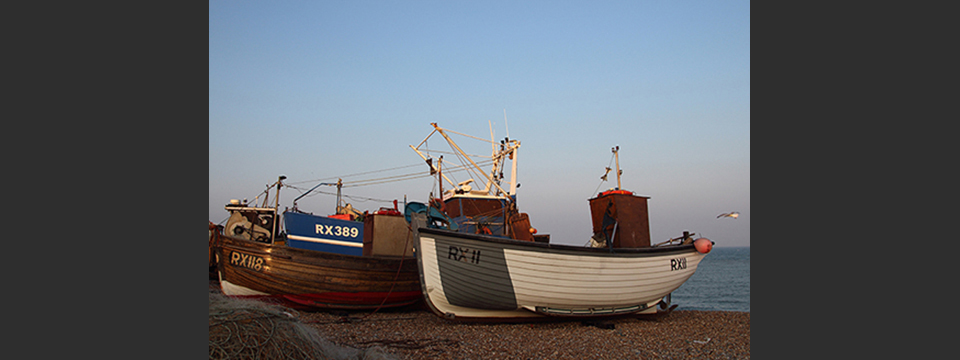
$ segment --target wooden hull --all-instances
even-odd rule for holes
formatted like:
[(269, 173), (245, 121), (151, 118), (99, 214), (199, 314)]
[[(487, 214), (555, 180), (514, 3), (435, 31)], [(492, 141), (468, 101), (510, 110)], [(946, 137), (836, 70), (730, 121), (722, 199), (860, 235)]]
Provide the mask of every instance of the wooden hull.
[(214, 245), (221, 234), (222, 233), (221, 228), (209, 221), (208, 257), (209, 263), (208, 270), (209, 268), (209, 279), (217, 279), (217, 273), (216, 260), (215, 247)]
[(260, 243), (219, 234), (215, 246), (218, 272), (222, 290), (226, 295), (240, 297), (271, 298), (282, 300), (290, 305), (301, 308), (338, 309), (372, 309), (380, 307), (395, 307), (413, 304), (422, 298), (415, 258), (394, 256), (357, 256), (337, 254)]
[(556, 317), (589, 318), (654, 313), (661, 300), (684, 283), (695, 271), (703, 255), (691, 245), (683, 245), (611, 250), (527, 242), (424, 228), (420, 228), (415, 243), (423, 290), (427, 304), (436, 314), (449, 319), (468, 320), (502, 320), (517, 321)]

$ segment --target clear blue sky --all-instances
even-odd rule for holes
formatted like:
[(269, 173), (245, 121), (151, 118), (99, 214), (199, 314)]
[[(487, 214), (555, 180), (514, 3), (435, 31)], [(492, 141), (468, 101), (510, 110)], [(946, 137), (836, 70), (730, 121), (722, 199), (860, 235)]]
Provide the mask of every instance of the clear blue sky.
[[(428, 170), (409, 145), (417, 145), (432, 130), (431, 124), (488, 139), (490, 121), (498, 139), (507, 135), (520, 141), (518, 204), (541, 234), (551, 234), (553, 243), (583, 245), (591, 234), (587, 199), (617, 184), (614, 176), (601, 185), (600, 177), (611, 158), (611, 148), (619, 145), (624, 188), (649, 197), (651, 235), (654, 242), (677, 236), (685, 229), (706, 236), (721, 246), (750, 246), (750, 5), (748, 1), (482, 1), (210, 1), (209, 30), (209, 218), (216, 224), (228, 217), (223, 207), (230, 199), (253, 199), (282, 174), (298, 189), (281, 190), (281, 211), (305, 188), (346, 175), (407, 166), (398, 170), (343, 178), (346, 182)], [(430, 178), (343, 188), (349, 202), (363, 211), (389, 205), (378, 200), (425, 201), (434, 184)], [(336, 198), (322, 193), (299, 200), (300, 209), (324, 215), (333, 212)], [(489, 154), (489, 145), (457, 137), (478, 149), (475, 153)], [(739, 219), (716, 219), (717, 214), (739, 210)]]

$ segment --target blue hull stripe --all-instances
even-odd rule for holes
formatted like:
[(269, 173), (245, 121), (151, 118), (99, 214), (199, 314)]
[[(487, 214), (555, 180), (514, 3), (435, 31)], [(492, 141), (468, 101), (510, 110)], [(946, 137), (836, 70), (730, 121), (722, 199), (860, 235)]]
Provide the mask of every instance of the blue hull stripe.
[(288, 239), (287, 244), (292, 247), (304, 249), (349, 255), (361, 256), (363, 252), (363, 232), (364, 224), (361, 222), (344, 220), (295, 212), (284, 212), (284, 222)]

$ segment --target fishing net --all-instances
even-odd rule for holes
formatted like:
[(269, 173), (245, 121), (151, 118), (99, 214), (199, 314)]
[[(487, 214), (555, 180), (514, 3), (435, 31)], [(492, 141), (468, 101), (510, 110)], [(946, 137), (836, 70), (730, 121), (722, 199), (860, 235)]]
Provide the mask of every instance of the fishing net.
[(209, 297), (209, 359), (331, 359), (335, 360), (348, 359), (397, 359), (378, 347), (359, 349), (338, 346), (322, 338), (316, 330), (302, 323), (297, 312), (291, 309), (258, 301), (230, 298), (220, 293), (211, 291)]

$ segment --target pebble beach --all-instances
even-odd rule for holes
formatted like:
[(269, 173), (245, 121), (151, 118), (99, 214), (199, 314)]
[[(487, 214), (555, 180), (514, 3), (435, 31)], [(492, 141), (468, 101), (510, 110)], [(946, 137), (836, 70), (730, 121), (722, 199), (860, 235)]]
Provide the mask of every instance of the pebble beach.
[[(684, 359), (688, 358), (711, 359), (750, 359), (750, 312), (743, 312), (683, 310), (681, 304), (674, 312), (655, 318), (634, 317), (595, 321), (559, 321), (528, 323), (468, 323), (445, 320), (419, 306), (396, 310), (381, 310), (376, 312), (298, 311), (273, 304), (290, 322), (307, 328), (324, 341), (352, 351), (340, 352), (350, 358), (419, 359)], [(211, 314), (211, 358), (225, 358), (214, 354), (214, 320)], [(223, 296), (211, 280), (211, 312), (215, 296)]]
[(544, 323), (496, 324), (459, 323), (442, 319), (424, 309), (410, 312), (376, 313), (360, 321), (342, 322), (340, 315), (325, 313), (308, 313), (300, 315), (334, 343), (359, 348), (376, 345), (401, 359), (668, 359), (695, 358), (718, 359), (748, 359), (750, 355), (750, 314), (745, 312), (711, 312), (678, 310), (656, 320), (629, 318), (588, 323), (579, 321), (568, 321)]

